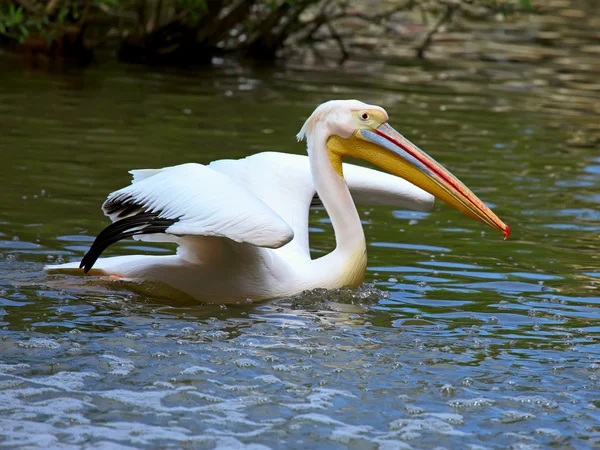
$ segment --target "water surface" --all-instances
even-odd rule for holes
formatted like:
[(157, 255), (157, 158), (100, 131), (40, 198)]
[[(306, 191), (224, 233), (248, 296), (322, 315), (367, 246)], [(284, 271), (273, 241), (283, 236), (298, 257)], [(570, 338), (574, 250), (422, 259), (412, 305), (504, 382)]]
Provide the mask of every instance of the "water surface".
[[(600, 444), (600, 264), (598, 248), (600, 213), (599, 91), (584, 70), (565, 93), (556, 88), (562, 72), (520, 62), (429, 63), (409, 66), (389, 64), (366, 75), (359, 65), (324, 73), (293, 69), (253, 69), (226, 62), (205, 70), (149, 70), (142, 67), (109, 65), (60, 75), (24, 72), (10, 60), (0, 68), (0, 411), (0, 445), (5, 448), (382, 448), (591, 448)], [(107, 222), (98, 208), (108, 193), (130, 182), (126, 170), (241, 157), (263, 150), (304, 152), (294, 137), (306, 116), (324, 99), (354, 97), (386, 107), (395, 127), (445, 165), (492, 206), (513, 231), (509, 240), (439, 203), (429, 214), (373, 206), (360, 209), (368, 239), (369, 265), (366, 285), (357, 291), (315, 292), (273, 301), (227, 306), (174, 303), (159, 297), (134, 294), (122, 283), (43, 274), (44, 263), (78, 260)], [(311, 246), (315, 256), (334, 248), (333, 235), (324, 210), (311, 214)], [(170, 248), (129, 241), (110, 248), (107, 254), (166, 253)]]

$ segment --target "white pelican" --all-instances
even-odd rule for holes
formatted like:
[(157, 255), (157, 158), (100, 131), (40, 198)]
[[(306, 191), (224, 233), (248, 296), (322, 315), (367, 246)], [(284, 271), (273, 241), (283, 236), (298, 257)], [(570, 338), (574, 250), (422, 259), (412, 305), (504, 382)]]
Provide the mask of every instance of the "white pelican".
[[(391, 127), (385, 109), (355, 100), (334, 100), (320, 105), (307, 120), (297, 136), (298, 140), (306, 139), (308, 157), (279, 153), (260, 153), (241, 160), (219, 160), (206, 165), (192, 163), (160, 169), (132, 170), (132, 184), (109, 195), (102, 208), (113, 223), (102, 231), (80, 263), (70, 263), (45, 267), (50, 272), (86, 273), (130, 280), (158, 282), (196, 299), (232, 302), (249, 298), (255, 300), (285, 296), (316, 288), (358, 287), (364, 280), (367, 261), (366, 241), (354, 200), (359, 203), (386, 204), (418, 210), (429, 210), (433, 203), (432, 194), (465, 214), (501, 231), (507, 239), (510, 229), (458, 179)], [(321, 200), (331, 220), (337, 245), (331, 253), (313, 260), (309, 254), (308, 213), (315, 192)], [(165, 256), (139, 255), (98, 258), (109, 245), (128, 237), (155, 242), (172, 242), (178, 245), (177, 254)], [(394, 175), (343, 163), (344, 156), (358, 157), (374, 164)]]

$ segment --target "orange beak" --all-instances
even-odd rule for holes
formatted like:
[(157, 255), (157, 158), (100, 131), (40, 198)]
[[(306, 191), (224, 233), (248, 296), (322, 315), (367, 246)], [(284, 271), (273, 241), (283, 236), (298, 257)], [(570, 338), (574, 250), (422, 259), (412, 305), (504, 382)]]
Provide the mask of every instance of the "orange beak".
[(510, 236), (510, 228), (503, 222), (469, 189), (451, 173), (386, 123), (373, 130), (361, 129), (356, 131), (354, 137), (376, 145), (377, 149), (369, 145), (361, 155), (356, 155), (370, 162), (395, 175), (403, 178), (433, 195), (463, 213), (503, 233), (505, 240)]

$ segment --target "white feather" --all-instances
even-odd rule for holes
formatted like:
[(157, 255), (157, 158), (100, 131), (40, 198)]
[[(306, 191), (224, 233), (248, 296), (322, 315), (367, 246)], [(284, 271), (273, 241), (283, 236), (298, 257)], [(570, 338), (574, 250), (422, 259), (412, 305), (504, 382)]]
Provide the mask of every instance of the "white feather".
[[(263, 247), (278, 248), (292, 240), (294, 231), (283, 219), (256, 196), (226, 176), (210, 168), (200, 164), (185, 164), (155, 171), (151, 176), (134, 179), (134, 183), (109, 195), (103, 207), (118, 198), (130, 198), (137, 204), (141, 204), (146, 211), (159, 213), (160, 218), (179, 219), (165, 231), (169, 234), (181, 236), (188, 235), (224, 237), (237, 242), (244, 242)], [(133, 177), (143, 172), (136, 171)]]
[[(162, 256), (133, 255), (99, 259), (93, 266), (93, 273), (119, 276), (129, 279), (161, 282), (191, 297), (221, 301), (234, 301), (249, 297), (258, 299), (294, 294), (305, 289), (356, 286), (362, 281), (366, 265), (366, 245), (364, 235), (354, 203), (387, 205), (424, 211), (432, 207), (433, 197), (405, 180), (377, 171), (349, 164), (343, 164), (344, 181), (332, 168), (326, 153), (324, 140), (335, 129), (351, 130), (351, 110), (377, 107), (353, 100), (328, 102), (316, 109), (298, 135), (298, 139), (307, 138), (309, 157), (271, 152), (261, 153), (239, 160), (219, 160), (208, 165), (188, 164), (160, 169), (131, 170), (132, 184), (111, 194), (103, 206), (105, 212), (114, 222), (125, 209), (133, 206), (131, 214), (136, 214), (135, 205), (139, 205), (144, 211), (158, 213), (161, 218), (178, 219), (161, 234), (135, 236), (141, 240), (177, 243), (179, 247), (176, 255)], [(328, 208), (336, 234), (336, 250), (313, 261), (309, 253), (308, 215), (311, 202), (319, 182), (319, 194)], [(46, 267), (51, 272), (81, 272), (76, 263)], [(123, 208), (111, 209), (121, 202)]]

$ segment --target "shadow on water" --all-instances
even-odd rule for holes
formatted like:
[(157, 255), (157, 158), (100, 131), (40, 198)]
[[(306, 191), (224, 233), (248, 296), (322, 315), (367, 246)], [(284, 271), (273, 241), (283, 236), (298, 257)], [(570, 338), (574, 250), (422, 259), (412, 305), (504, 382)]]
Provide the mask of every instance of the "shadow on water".
[[(472, 448), (590, 448), (600, 443), (600, 290), (599, 232), (600, 137), (596, 62), (585, 48), (587, 36), (577, 50), (552, 52), (542, 44), (529, 43), (530, 53), (507, 46), (523, 60), (434, 62), (413, 65), (389, 64), (361, 77), (358, 65), (324, 73), (282, 68), (253, 70), (227, 62), (205, 71), (155, 70), (110, 65), (68, 75), (23, 74), (11, 65), (0, 68), (0, 119), (2, 130), (0, 237), (0, 440), (5, 447), (90, 448), (173, 447), (184, 448), (242, 447), (258, 443), (274, 448), (304, 448), (308, 441), (322, 448)], [(138, 293), (121, 283), (71, 277), (48, 277), (41, 272), (45, 263), (79, 259), (106, 223), (98, 208), (108, 192), (129, 183), (128, 169), (243, 156), (265, 150), (304, 152), (293, 138), (306, 115), (324, 99), (354, 97), (386, 106), (394, 126), (444, 164), (495, 209), (514, 231), (508, 242), (439, 203), (429, 214), (374, 207), (360, 208), (368, 242), (369, 264), (366, 286), (357, 291), (315, 292), (261, 303), (221, 306), (169, 301)], [(315, 210), (310, 215), (311, 249), (315, 257), (334, 248), (331, 226), (323, 211)], [(125, 242), (107, 254), (166, 254), (171, 248)], [(538, 50), (551, 62), (542, 66), (524, 58)]]

